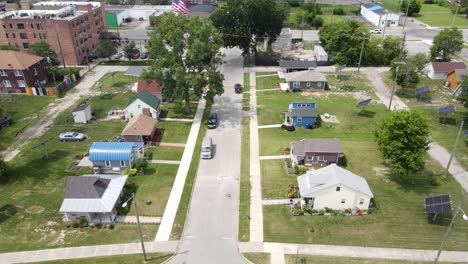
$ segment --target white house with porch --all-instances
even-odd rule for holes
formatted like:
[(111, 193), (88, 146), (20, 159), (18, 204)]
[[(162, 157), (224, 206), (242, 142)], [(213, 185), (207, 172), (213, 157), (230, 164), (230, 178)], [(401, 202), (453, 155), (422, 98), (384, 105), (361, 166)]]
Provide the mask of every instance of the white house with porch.
[(59, 211), (64, 214), (64, 220), (68, 222), (84, 219), (91, 223), (110, 223), (114, 221), (117, 215), (116, 205), (120, 200), (124, 192), (124, 187), (129, 175), (102, 175), (96, 174), (94, 175), (70, 176), (67, 179), (65, 197)]
[(315, 209), (320, 210), (326, 207), (337, 210), (340, 209), (368, 209), (373, 195), (371, 190), (365, 179), (347, 170), (342, 168), (335, 164), (331, 164), (317, 170), (310, 170), (305, 174), (298, 177), (298, 182), (301, 198), (301, 205), (308, 205)]

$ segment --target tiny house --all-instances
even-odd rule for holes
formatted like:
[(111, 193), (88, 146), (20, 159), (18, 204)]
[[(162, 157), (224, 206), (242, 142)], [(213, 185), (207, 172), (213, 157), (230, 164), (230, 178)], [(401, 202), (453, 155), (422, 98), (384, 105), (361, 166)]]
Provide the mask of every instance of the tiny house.
[(299, 126), (307, 128), (315, 127), (317, 115), (316, 108), (316, 102), (294, 102), (289, 104), (288, 112), (286, 112), (285, 117), (285, 125), (292, 126)]

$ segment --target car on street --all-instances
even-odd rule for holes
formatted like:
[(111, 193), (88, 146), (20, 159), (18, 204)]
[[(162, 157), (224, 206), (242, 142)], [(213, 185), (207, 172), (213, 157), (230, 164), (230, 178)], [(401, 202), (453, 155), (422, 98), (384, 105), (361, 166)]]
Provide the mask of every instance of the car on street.
[(242, 90), (242, 85), (238, 83), (234, 85), (235, 94), (236, 93), (242, 93), (243, 89)]
[(0, 117), (0, 129), (3, 128), (7, 127), (13, 123), (13, 120), (8, 116), (3, 116), (5, 117)]
[(143, 52), (141, 53), (139, 58), (142, 59), (147, 59), (148, 57), (148, 52)]
[(217, 127), (218, 123), (218, 115), (215, 113), (211, 113), (208, 118), (207, 125), (207, 126), (209, 129), (213, 129)]
[(134, 59), (139, 59), (140, 57), (140, 52), (139, 51), (135, 53), (132, 57)]
[(369, 32), (372, 34), (382, 34), (382, 29), (371, 29)]
[(120, 59), (123, 55), (120, 53), (116, 53), (113, 57), (113, 59)]
[(213, 151), (213, 147), (212, 138), (210, 137), (205, 137), (203, 140), (202, 144), (201, 153), (201, 158), (204, 159), (211, 159), (212, 157)]
[(82, 141), (85, 139), (85, 135), (83, 133), (73, 132), (64, 132), (66, 133), (62, 133), (59, 135), (59, 139), (64, 142), (69, 141)]

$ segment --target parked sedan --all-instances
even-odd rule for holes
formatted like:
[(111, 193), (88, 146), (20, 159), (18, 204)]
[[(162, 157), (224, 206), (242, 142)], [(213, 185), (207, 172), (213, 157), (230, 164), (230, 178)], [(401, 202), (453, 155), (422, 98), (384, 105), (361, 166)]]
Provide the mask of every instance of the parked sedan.
[(242, 93), (242, 89), (243, 91), (242, 86), (242, 85), (237, 83), (237, 84), (234, 85), (235, 93)]
[(142, 59), (147, 59), (148, 57), (148, 52), (142, 52), (139, 58)]
[(209, 129), (213, 129), (217, 127), (218, 123), (218, 115), (215, 113), (211, 113), (208, 118), (207, 125), (207, 126)]
[(66, 133), (62, 133), (59, 135), (59, 139), (64, 142), (69, 141), (81, 141), (85, 139), (85, 135), (83, 133), (73, 132), (64, 132)]
[(134, 59), (139, 59), (140, 57), (140, 52), (139, 51), (135, 53), (132, 57)]
[(120, 53), (116, 53), (113, 57), (113, 59), (120, 59), (123, 55)]

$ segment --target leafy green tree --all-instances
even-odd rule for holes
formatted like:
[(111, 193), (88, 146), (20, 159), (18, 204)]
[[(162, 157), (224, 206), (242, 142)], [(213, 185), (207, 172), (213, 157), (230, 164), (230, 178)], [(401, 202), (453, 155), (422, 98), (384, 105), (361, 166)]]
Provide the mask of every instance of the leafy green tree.
[(310, 1), (310, 2), (305, 3), (302, 5), (302, 9), (306, 10), (309, 13), (313, 13), (317, 15), (320, 14), (322, 14), (321, 8), (319, 3), (314, 2)]
[(56, 66), (60, 65), (60, 61), (57, 59), (57, 55), (54, 50), (52, 50), (50, 46), (47, 42), (43, 41), (41, 41), (30, 45), (29, 52), (30, 53), (34, 55), (35, 55), (50, 59), (50, 63), (52, 66)]
[(317, 29), (323, 26), (324, 22), (324, 19), (321, 17), (315, 17), (315, 18), (312, 22), (311, 26), (315, 27)]
[(409, 17), (416, 15), (420, 12), (422, 6), (422, 2), (419, 0), (409, 0), (409, 5), (408, 7), (408, 2), (407, 0), (403, 0), (401, 5), (400, 6), (400, 11), (404, 13), (406, 13), (408, 9), (408, 16), (411, 16)]
[(272, 0), (228, 0), (224, 5), (210, 16), (210, 18), (214, 25), (223, 35), (224, 47), (238, 47), (243, 51), (242, 55), (249, 55), (257, 52), (256, 43), (263, 42), (266, 38), (270, 46), (281, 32), (282, 26), (288, 15), (288, 6), (283, 3)]
[(129, 43), (123, 48), (124, 55), (130, 62), (133, 58), (133, 56), (139, 52), (134, 41), (132, 41)]
[(424, 166), (429, 143), (429, 123), (426, 117), (419, 112), (414, 110), (402, 110), (398, 111), (393, 111), (387, 114), (379, 128), (375, 132), (375, 136), (380, 150), (383, 156), (388, 162), (393, 173), (405, 176), (408, 176), (408, 174), (420, 171)]
[[(398, 71), (397, 84), (403, 87), (406, 87), (417, 84), (421, 78), (419, 76), (423, 73), (425, 64), (429, 61), (428, 57), (423, 53), (418, 53), (409, 57), (405, 52), (404, 55), (394, 60), (394, 62), (398, 60), (406, 64), (398, 64), (392, 63), (391, 67), (392, 77), (394, 78)], [(397, 72), (397, 67), (399, 68)]]
[(464, 74), (463, 76), (462, 74), (462, 79), (460, 84), (461, 90), (461, 92), (457, 99), (462, 102), (463, 106), (466, 108), (468, 108), (468, 74)]
[(433, 44), (430, 50), (431, 52), (431, 60), (437, 59), (443, 61), (448, 61), (456, 54), (462, 50), (464, 42), (463, 39), (463, 35), (462, 31), (454, 27), (444, 29), (438, 34), (434, 37)]
[(112, 42), (113, 41), (105, 40), (101, 40), (96, 50), (97, 57), (98, 56), (102, 58), (106, 58), (111, 59), (109, 58), (117, 52), (117, 51), (115, 47)]
[(222, 62), (222, 55), (219, 50), (223, 45), (222, 36), (212, 24), (210, 20), (203, 19), (198, 17), (191, 17), (171, 14), (167, 14), (163, 18), (160, 23), (156, 25), (151, 33), (148, 45), (148, 50), (151, 58), (154, 58), (149, 71), (145, 73), (145, 79), (149, 80), (154, 79), (164, 87), (163, 96), (185, 104), (185, 112), (190, 112), (190, 102), (193, 97), (199, 98), (203, 96), (209, 101), (213, 101), (214, 96), (222, 94), (224, 90), (222, 82), (225, 77), (219, 72), (218, 67)]

